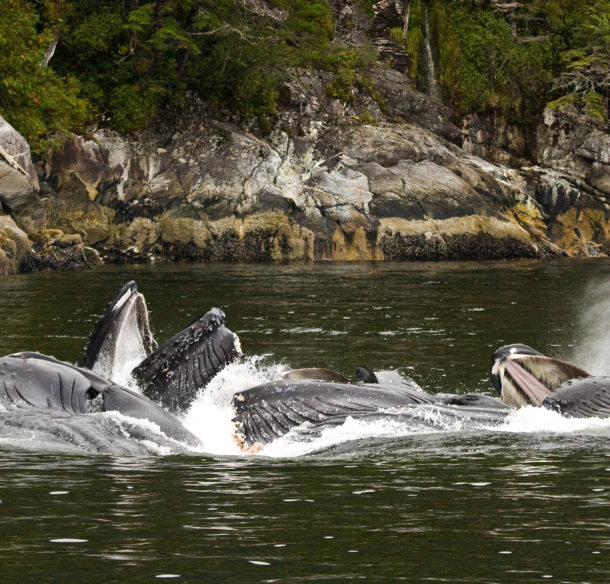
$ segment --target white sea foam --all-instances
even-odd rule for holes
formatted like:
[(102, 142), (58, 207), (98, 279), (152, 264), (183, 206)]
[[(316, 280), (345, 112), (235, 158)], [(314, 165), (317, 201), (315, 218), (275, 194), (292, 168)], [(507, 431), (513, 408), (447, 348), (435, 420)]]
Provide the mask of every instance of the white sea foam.
[(369, 438), (392, 438), (416, 434), (422, 428), (410, 427), (390, 419), (381, 419), (373, 421), (358, 420), (348, 417), (344, 423), (335, 427), (330, 427), (322, 431), (321, 435), (311, 440), (304, 441), (298, 430), (294, 430), (263, 448), (260, 454), (274, 458), (297, 457), (318, 451), (327, 449), (342, 443)]
[(581, 433), (610, 434), (610, 418), (567, 418), (556, 412), (540, 407), (528, 406), (519, 409), (509, 415), (504, 424), (500, 425), (499, 430), (508, 432), (527, 433), (547, 432), (562, 434)]
[(235, 441), (234, 436), (235, 429), (232, 419), (235, 415), (231, 402), (234, 395), (239, 392), (274, 379), (278, 379), (286, 366), (278, 365), (267, 367), (261, 365), (261, 357), (249, 357), (228, 366), (215, 376), (194, 402), (183, 420), (185, 427), (198, 437), (202, 443), (202, 450), (208, 453), (233, 455), (242, 453)]

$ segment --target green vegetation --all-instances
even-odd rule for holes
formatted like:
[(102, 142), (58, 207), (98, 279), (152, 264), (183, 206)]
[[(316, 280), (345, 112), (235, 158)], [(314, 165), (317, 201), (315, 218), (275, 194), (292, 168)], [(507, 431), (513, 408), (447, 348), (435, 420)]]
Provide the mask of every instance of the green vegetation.
[[(48, 147), (50, 137), (83, 130), (88, 122), (98, 122), (126, 133), (144, 128), (163, 106), (181, 103), (190, 91), (200, 95), (216, 111), (256, 117), (269, 129), (277, 110), (278, 88), (287, 67), (322, 69), (334, 74), (325, 94), (350, 103), (356, 91), (366, 92), (382, 105), (384, 98), (368, 80), (367, 71), (378, 59), (371, 47), (343, 46), (334, 39), (333, 15), (326, 0), (0, 0), (0, 113), (25, 136), (36, 151)], [(411, 0), (407, 30), (397, 24), (386, 33), (404, 46), (410, 60), (409, 76), (422, 90), (426, 88), (425, 23), (428, 19), (437, 77), (446, 100), (452, 104), (457, 118), (471, 112), (494, 111), (519, 124), (534, 121), (548, 102), (554, 107), (569, 104), (604, 120), (608, 116), (610, 72), (610, 0), (532, 0), (508, 3), (490, 0)], [(368, 18), (374, 18), (374, 0), (360, 0), (355, 5)]]
[(424, 31), (424, 13), (425, 3), (420, 0), (414, 0), (410, 3), (409, 24), (405, 38), (403, 38), (404, 31), (404, 27), (395, 27), (390, 30), (390, 35), (396, 42), (403, 43), (410, 58), (409, 77), (414, 81), (422, 84), (425, 74), (420, 59), (424, 50), (424, 44), (425, 40)]
[(32, 6), (9, 0), (0, 0), (0, 97), (0, 111), (26, 138), (34, 148), (45, 148), (49, 143), (45, 138), (52, 133), (81, 128), (88, 116), (88, 104), (86, 100), (79, 97), (81, 90), (77, 77), (71, 75), (61, 76), (52, 68), (39, 66), (53, 37), (51, 30), (39, 30), (40, 16)]
[(563, 0), (504, 3), (491, 1), (473, 2), (432, 0), (428, 3), (438, 65), (438, 77), (444, 91), (454, 106), (458, 116), (468, 112), (493, 110), (513, 121), (527, 123), (535, 119), (550, 100), (559, 99), (555, 104), (571, 103), (592, 114), (605, 118), (608, 111), (608, 74), (610, 63), (610, 1)]
[(437, 2), (432, 5), (431, 17), (437, 37), (439, 72), (439, 80), (455, 106), (458, 114), (474, 111), (495, 110), (514, 120), (527, 120), (540, 111), (549, 81), (550, 52), (544, 42), (519, 42), (512, 34), (510, 24), (493, 9), (473, 11), (458, 2), (447, 3)]
[[(308, 66), (336, 70), (341, 59), (337, 51), (329, 50), (334, 30), (332, 15), (326, 0), (158, 0), (143, 2), (132, 0), (0, 0), (0, 80), (0, 111), (38, 150), (48, 144), (38, 137), (81, 129), (86, 122), (100, 121), (124, 133), (144, 128), (162, 105), (183, 102), (188, 91), (196, 92), (218, 110), (232, 111), (244, 116), (272, 116), (276, 111), (277, 85), (287, 66)], [(56, 38), (58, 46), (47, 67), (41, 64), (47, 50)]]

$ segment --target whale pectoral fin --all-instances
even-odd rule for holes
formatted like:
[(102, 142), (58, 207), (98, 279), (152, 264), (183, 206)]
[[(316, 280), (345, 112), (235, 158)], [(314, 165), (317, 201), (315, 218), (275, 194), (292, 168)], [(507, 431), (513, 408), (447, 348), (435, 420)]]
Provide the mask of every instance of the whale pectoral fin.
[(239, 406), (235, 408), (239, 413), (232, 419), (236, 426), (236, 432), (247, 446), (251, 446), (256, 443), (267, 444), (286, 434), (291, 430), (306, 423), (314, 425), (326, 422), (331, 418), (340, 417), (342, 423), (349, 414), (336, 408), (332, 409), (332, 404), (325, 403), (323, 400), (307, 401), (300, 399), (289, 399), (272, 403), (264, 401), (247, 405), (238, 410)]
[(150, 421), (159, 426), (160, 430), (170, 438), (195, 446), (200, 446), (200, 441), (192, 433), (187, 430), (177, 418), (144, 396), (117, 385), (110, 385), (102, 393), (104, 411), (117, 411), (123, 415)]
[(239, 439), (248, 446), (258, 442), (266, 444), (284, 435), (294, 428), (306, 423), (310, 423), (310, 433), (319, 434), (323, 427), (343, 423), (347, 417), (359, 417), (368, 416), (382, 409), (433, 402), (432, 398), (423, 392), (419, 392), (378, 386), (373, 387), (327, 382), (281, 380), (260, 385), (235, 395), (232, 402), (236, 415), (233, 419)]
[(569, 381), (563, 384), (550, 396), (545, 399), (542, 405), (547, 408), (557, 411), (568, 417), (599, 417), (603, 418), (610, 417), (610, 377), (589, 377), (584, 379)]
[(61, 410), (71, 413), (86, 413), (90, 411), (90, 400), (98, 393), (93, 390), (89, 381), (81, 372), (72, 366), (36, 353), (23, 353), (0, 358), (0, 402), (6, 405), (25, 405), (40, 409), (50, 409)]
[(242, 354), (238, 336), (224, 326), (224, 313), (218, 309), (213, 309), (162, 345), (131, 372), (145, 395), (173, 411), (185, 411), (195, 398), (199, 390), (204, 388), (214, 376), (228, 364), (237, 359)]

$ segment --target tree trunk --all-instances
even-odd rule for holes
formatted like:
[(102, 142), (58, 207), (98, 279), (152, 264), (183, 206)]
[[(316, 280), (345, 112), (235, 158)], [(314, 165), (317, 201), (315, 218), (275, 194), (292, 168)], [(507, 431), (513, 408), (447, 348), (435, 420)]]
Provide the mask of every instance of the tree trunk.
[(411, 2), (408, 2), (405, 9), (404, 22), (402, 37), (403, 42), (404, 42), (407, 36), (409, 23), (411, 6)]

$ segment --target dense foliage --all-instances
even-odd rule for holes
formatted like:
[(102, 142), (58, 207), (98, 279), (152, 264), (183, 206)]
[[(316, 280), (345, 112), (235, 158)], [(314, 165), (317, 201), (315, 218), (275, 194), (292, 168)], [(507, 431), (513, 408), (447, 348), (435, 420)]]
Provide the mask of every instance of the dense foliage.
[[(349, 102), (354, 87), (368, 87), (364, 71), (378, 60), (370, 48), (343, 46), (334, 39), (334, 20), (328, 0), (0, 0), (0, 111), (38, 150), (47, 146), (46, 136), (81, 130), (93, 120), (125, 132), (143, 129), (163, 104), (180, 103), (192, 90), (217, 110), (270, 121), (277, 111), (278, 86), (287, 67), (299, 66), (326, 70), (335, 74), (326, 93)], [(388, 29), (387, 33), (403, 44), (410, 60), (409, 76), (425, 91), (426, 87), (426, 23), (436, 63), (436, 75), (446, 100), (452, 103), (457, 116), (479, 111), (494, 111), (522, 124), (536, 118), (546, 104), (558, 105), (569, 103), (605, 120), (608, 111), (610, 58), (610, 0), (534, 0), (506, 3), (485, 0), (404, 0), (410, 8), (408, 27)], [(362, 0), (355, 4), (367, 18), (374, 18), (374, 1)]]
[(460, 114), (471, 111), (496, 110), (518, 122), (527, 122), (536, 117), (549, 101), (560, 99), (559, 103), (571, 102), (591, 114), (605, 118), (608, 110), (610, 58), (610, 2), (606, 0), (537, 0), (507, 3), (491, 2), (438, 1), (427, 2), (434, 30), (439, 68), (439, 78), (447, 95)]

